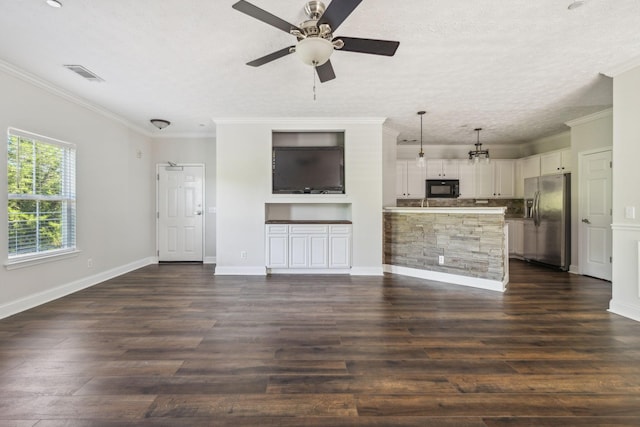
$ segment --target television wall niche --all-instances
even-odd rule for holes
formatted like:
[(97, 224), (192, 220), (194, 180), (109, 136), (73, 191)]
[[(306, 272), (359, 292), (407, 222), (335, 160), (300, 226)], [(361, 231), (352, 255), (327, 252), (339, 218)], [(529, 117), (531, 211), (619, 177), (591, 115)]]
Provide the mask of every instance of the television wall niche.
[(344, 151), (344, 132), (272, 132), (272, 194), (345, 194)]

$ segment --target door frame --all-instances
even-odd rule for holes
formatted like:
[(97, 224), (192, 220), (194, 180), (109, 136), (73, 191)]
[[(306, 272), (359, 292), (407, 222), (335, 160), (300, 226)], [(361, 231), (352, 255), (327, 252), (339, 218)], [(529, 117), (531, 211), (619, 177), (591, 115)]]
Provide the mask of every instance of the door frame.
[(206, 244), (206, 212), (207, 214), (206, 205), (206, 167), (204, 163), (177, 163), (173, 165), (166, 163), (157, 163), (155, 170), (156, 177), (155, 206), (156, 242), (156, 250), (155, 259), (156, 263), (159, 263), (159, 240), (160, 236), (159, 211), (159, 178), (160, 168), (172, 166), (183, 167), (201, 167), (203, 180), (202, 183), (202, 203), (203, 207), (202, 212), (202, 262), (204, 264), (207, 257), (205, 252)]
[[(575, 225), (578, 231), (578, 260), (579, 264), (578, 273), (582, 275), (584, 274), (584, 259), (586, 255), (584, 245), (586, 238), (584, 234), (584, 227), (580, 225), (581, 218), (584, 218), (581, 200), (580, 198), (583, 190), (582, 183), (584, 172), (581, 166), (583, 160), (586, 156), (608, 151), (613, 154), (613, 147), (611, 146), (600, 147), (600, 148), (582, 151), (578, 153), (578, 162), (577, 166), (578, 170), (578, 192), (576, 196), (577, 208), (577, 215), (575, 218)], [(610, 190), (610, 197), (612, 197), (613, 181)], [(613, 268), (613, 260), (612, 262), (612, 270)]]

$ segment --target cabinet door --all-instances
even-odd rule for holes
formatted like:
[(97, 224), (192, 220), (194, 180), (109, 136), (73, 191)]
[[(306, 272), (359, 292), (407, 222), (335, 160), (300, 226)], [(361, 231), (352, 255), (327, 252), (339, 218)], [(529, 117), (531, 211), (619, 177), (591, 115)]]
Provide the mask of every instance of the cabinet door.
[(396, 161), (396, 198), (398, 199), (407, 198), (407, 161)]
[(460, 160), (458, 164), (459, 170), (459, 186), (460, 198), (474, 198), (476, 194), (475, 191), (475, 166), (474, 164), (464, 160)]
[(563, 173), (567, 173), (571, 172), (572, 168), (572, 160), (571, 149), (561, 150), (561, 163), (562, 171)]
[(267, 234), (267, 250), (266, 259), (267, 267), (272, 268), (288, 268), (288, 234), (283, 234), (277, 235)]
[(309, 259), (308, 252), (308, 236), (303, 234), (297, 235), (289, 235), (289, 268), (307, 268), (309, 263), (308, 260)]
[(475, 164), (475, 171), (476, 185), (475, 189), (476, 197), (485, 198), (489, 198), (494, 197), (494, 167), (492, 163), (479, 162)]
[(514, 226), (515, 224), (514, 231), (515, 231), (514, 236), (513, 243), (514, 241), (514, 247), (513, 252), (515, 255), (522, 256), (524, 249), (524, 228), (523, 221), (514, 221)]
[(407, 198), (417, 199), (421, 199), (425, 197), (426, 191), (425, 174), (425, 168), (418, 167), (416, 163), (417, 162), (409, 161), (407, 163)]
[(559, 152), (551, 152), (551, 153), (540, 154), (540, 163), (541, 175), (557, 174), (562, 172), (562, 154)]
[(438, 179), (443, 178), (442, 164), (442, 160), (436, 159), (427, 159), (425, 163), (426, 163), (426, 172), (425, 179)]
[(496, 160), (494, 163), (495, 172), (494, 183), (494, 197), (511, 198), (515, 196), (515, 165), (513, 160)]
[(308, 267), (313, 268), (327, 268), (329, 264), (328, 261), (328, 239), (327, 235), (311, 235), (308, 237), (309, 251), (309, 262)]
[(449, 179), (459, 179), (459, 160), (449, 159), (447, 160), (442, 160), (442, 174), (444, 178)]
[(527, 178), (535, 177), (539, 177), (541, 173), (540, 160), (540, 156), (536, 155), (522, 159), (522, 177), (523, 181)]
[(523, 222), (520, 220), (509, 220), (511, 221), (506, 221), (508, 225), (509, 239), (509, 255), (522, 256), (523, 252)]
[(351, 238), (350, 234), (330, 234), (329, 239), (329, 268), (351, 268)]

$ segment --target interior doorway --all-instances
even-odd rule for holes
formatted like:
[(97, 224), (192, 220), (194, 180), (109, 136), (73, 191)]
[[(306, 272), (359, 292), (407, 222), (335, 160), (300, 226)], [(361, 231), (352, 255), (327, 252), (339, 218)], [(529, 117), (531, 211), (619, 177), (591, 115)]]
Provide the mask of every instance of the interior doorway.
[(159, 261), (180, 261), (203, 262), (203, 253), (204, 235), (203, 231), (204, 165), (200, 164), (179, 165), (175, 164), (157, 164), (157, 171), (157, 253)]
[(605, 149), (600, 151), (580, 153), (579, 210), (579, 251), (580, 273), (586, 275), (610, 281), (612, 276), (612, 171), (612, 149)]

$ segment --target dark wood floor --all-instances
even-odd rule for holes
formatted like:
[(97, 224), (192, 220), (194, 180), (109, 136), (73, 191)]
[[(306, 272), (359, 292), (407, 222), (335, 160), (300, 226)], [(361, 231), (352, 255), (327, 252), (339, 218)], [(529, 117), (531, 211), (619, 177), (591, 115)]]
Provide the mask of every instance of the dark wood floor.
[(108, 426), (112, 425), (219, 426), (431, 426), (613, 426), (640, 425), (640, 324), (606, 312), (612, 289), (608, 282), (557, 272), (513, 260), (509, 290), (503, 294), (397, 276), (369, 277), (274, 276), (270, 277), (213, 277), (211, 265), (153, 265), (0, 322), (0, 426)]

